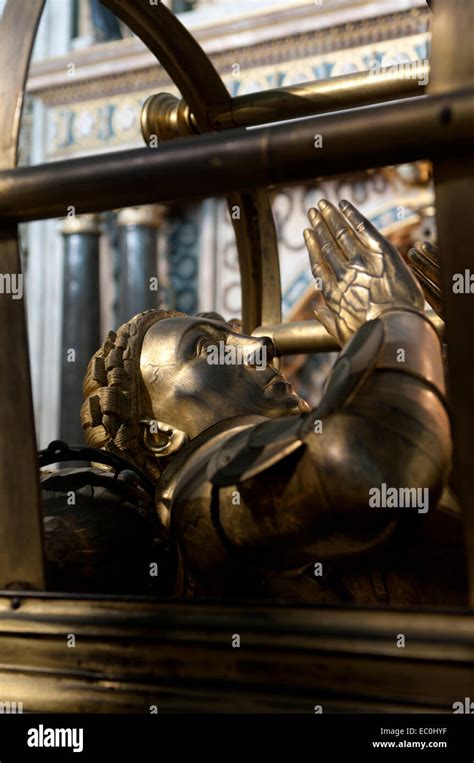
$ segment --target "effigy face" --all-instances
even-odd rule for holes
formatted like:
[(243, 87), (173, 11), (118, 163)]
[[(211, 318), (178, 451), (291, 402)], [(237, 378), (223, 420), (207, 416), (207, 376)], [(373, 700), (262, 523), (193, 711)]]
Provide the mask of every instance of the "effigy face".
[(181, 429), (191, 438), (218, 422), (236, 415), (257, 414), (272, 418), (309, 410), (309, 406), (296, 394), (291, 385), (272, 364), (274, 349), (271, 339), (246, 336), (232, 330), (228, 323), (196, 317), (181, 316), (158, 321), (149, 328), (144, 337), (140, 359), (140, 371), (150, 402), (154, 418)]

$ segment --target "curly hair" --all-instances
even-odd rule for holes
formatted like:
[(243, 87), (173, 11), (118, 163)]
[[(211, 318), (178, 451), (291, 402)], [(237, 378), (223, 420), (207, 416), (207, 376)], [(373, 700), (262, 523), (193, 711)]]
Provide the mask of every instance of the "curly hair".
[(131, 461), (156, 481), (160, 478), (161, 469), (157, 461), (140, 446), (140, 428), (139, 421), (144, 412), (143, 405), (145, 392), (140, 371), (140, 357), (143, 339), (146, 332), (154, 323), (163, 319), (184, 316), (185, 313), (172, 310), (151, 309), (136, 315), (115, 331), (110, 331), (105, 341), (89, 362), (83, 384), (84, 401), (81, 410), (81, 424), (84, 430), (86, 443), (92, 447), (101, 448), (118, 454)]
[[(140, 437), (140, 420), (145, 413), (145, 403), (147, 396), (140, 370), (140, 361), (143, 339), (148, 329), (157, 321), (177, 317), (189, 317), (183, 312), (154, 308), (137, 314), (115, 331), (109, 332), (103, 344), (90, 360), (83, 383), (83, 403), (81, 409), (81, 422), (86, 442), (90, 446), (118, 454), (136, 465), (157, 482), (168, 461), (165, 457), (159, 460), (142, 445)], [(220, 314), (213, 312), (200, 312), (196, 317), (219, 321), (227, 324), (231, 330), (241, 333), (241, 322), (237, 319), (226, 321)]]

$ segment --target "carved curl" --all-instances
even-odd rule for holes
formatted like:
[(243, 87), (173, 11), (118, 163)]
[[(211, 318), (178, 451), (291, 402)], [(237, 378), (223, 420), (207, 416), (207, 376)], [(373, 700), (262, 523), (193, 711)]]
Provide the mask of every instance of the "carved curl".
[(84, 402), (81, 408), (81, 423), (85, 433), (85, 438), (88, 445), (117, 453), (131, 461), (157, 482), (161, 472), (160, 465), (140, 444), (139, 419), (144, 412), (141, 407), (144, 397), (143, 384), (140, 371), (140, 357), (143, 339), (148, 328), (159, 320), (186, 315), (172, 310), (151, 309), (135, 316), (115, 332), (110, 331), (101, 347), (94, 355), (88, 365), (83, 385)]

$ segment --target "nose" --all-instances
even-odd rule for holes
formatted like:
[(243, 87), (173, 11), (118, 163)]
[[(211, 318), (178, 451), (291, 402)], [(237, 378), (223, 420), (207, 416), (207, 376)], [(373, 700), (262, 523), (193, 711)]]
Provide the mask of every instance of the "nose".
[(276, 349), (273, 340), (269, 337), (264, 336), (259, 338), (261, 343), (266, 349), (267, 364), (272, 362), (276, 354)]

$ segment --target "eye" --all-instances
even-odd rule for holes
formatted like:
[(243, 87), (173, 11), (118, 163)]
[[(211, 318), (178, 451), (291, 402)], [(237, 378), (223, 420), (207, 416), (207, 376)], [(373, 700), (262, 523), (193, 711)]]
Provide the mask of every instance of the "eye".
[(207, 354), (207, 349), (215, 344), (212, 339), (208, 336), (202, 336), (197, 339), (195, 350), (195, 355), (198, 356), (203, 354)]

